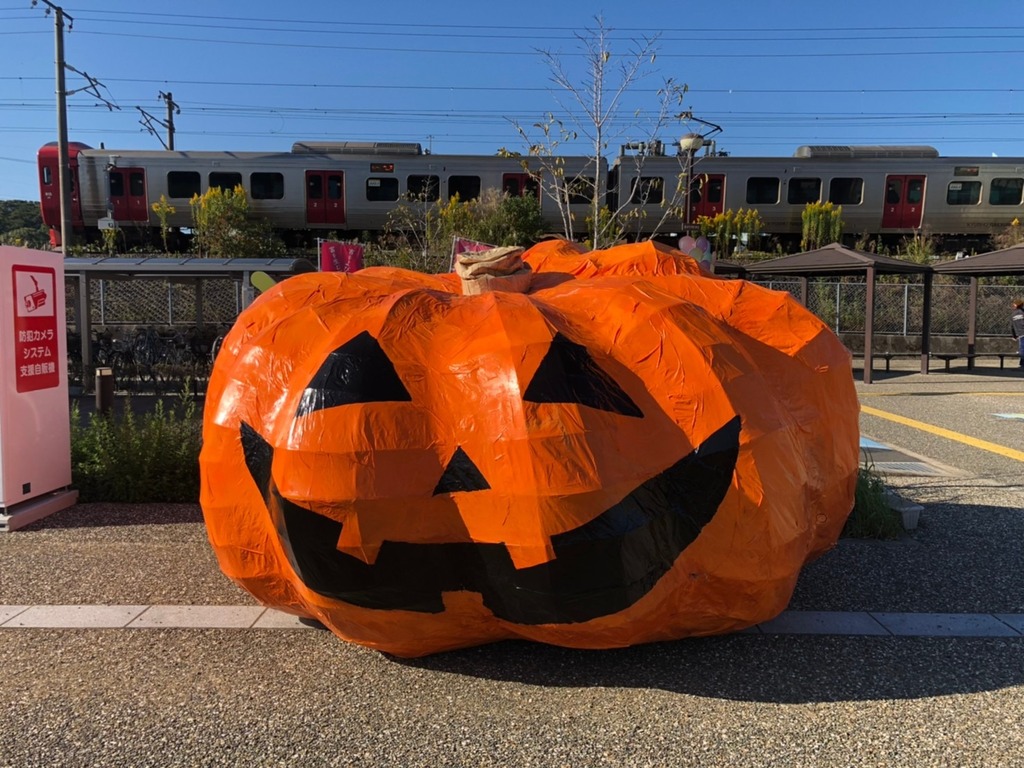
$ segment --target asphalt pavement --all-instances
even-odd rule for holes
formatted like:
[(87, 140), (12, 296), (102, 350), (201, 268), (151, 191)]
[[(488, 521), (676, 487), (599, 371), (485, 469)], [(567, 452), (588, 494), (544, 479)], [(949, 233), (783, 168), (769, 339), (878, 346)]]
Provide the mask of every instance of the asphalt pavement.
[[(844, 633), (840, 631), (757, 631), (605, 651), (577, 651), (521, 642), (507, 642), (407, 661), (346, 644), (327, 632), (296, 625), (261, 628), (131, 626), (66, 629), (12, 625), (9, 606), (215, 606), (259, 611), (254, 602), (219, 573), (196, 505), (90, 505), (77, 505), (0, 539), (0, 766), (574, 766), (1024, 766), (1024, 630), (995, 637), (977, 633)], [(895, 542), (841, 540), (837, 548), (805, 568), (785, 617), (919, 617), (1024, 614), (1024, 478), (1024, 374), (996, 368), (946, 373), (876, 372), (873, 385), (859, 384), (865, 454), (897, 493), (922, 507), (919, 526)]]

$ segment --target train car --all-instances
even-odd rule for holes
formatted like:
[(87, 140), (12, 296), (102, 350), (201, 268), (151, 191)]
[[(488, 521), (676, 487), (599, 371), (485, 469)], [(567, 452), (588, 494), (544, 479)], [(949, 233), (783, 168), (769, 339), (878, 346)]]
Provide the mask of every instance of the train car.
[[(982, 239), (1024, 215), (1024, 158), (941, 157), (934, 148), (919, 146), (801, 146), (792, 157), (771, 158), (719, 156), (693, 157), (650, 156), (639, 160), (624, 153), (613, 162), (609, 172), (619, 194), (631, 196), (616, 200), (623, 211), (645, 211), (650, 221), (663, 191), (678, 187), (677, 179), (690, 177), (690, 198), (678, 217), (666, 219), (666, 230), (690, 228), (702, 216), (713, 216), (727, 210), (756, 209), (765, 225), (765, 233), (785, 240), (800, 239), (803, 210), (808, 203), (829, 201), (842, 207), (846, 234), (898, 239), (922, 231), (949, 239)], [(655, 199), (646, 199), (637, 192), (653, 190)]]
[[(846, 236), (896, 239), (922, 231), (949, 240), (982, 240), (1024, 215), (1024, 158), (943, 157), (930, 146), (802, 146), (790, 157), (697, 156), (693, 149), (668, 156), (662, 144), (627, 145), (610, 165), (583, 157), (558, 158), (559, 176), (544, 171), (539, 158), (522, 159), (513, 157), (430, 154), (414, 143), (352, 142), (296, 142), (290, 152), (208, 152), (93, 149), (77, 142), (68, 148), (73, 190), (71, 220), (76, 231), (95, 236), (102, 227), (117, 227), (126, 232), (152, 232), (160, 222), (150, 206), (163, 195), (176, 210), (168, 224), (185, 229), (192, 224), (189, 200), (213, 187), (229, 188), (241, 183), (249, 195), (251, 211), (279, 231), (314, 236), (331, 232), (347, 237), (384, 229), (390, 211), (403, 200), (477, 199), (487, 188), (538, 196), (545, 221), (554, 233), (562, 230), (561, 211), (548, 192), (556, 184), (569, 184), (570, 209), (579, 230), (590, 211), (590, 191), (595, 183), (611, 209), (628, 214), (627, 232), (636, 239), (656, 233), (671, 236), (693, 229), (699, 218), (730, 210), (757, 209), (767, 234), (787, 243), (799, 242), (805, 205), (827, 200), (842, 207)], [(60, 225), (57, 146), (48, 143), (38, 154), (42, 219), (54, 232)]]
[[(89, 234), (105, 227), (116, 227), (126, 232), (152, 230), (160, 225), (151, 205), (163, 196), (176, 211), (168, 217), (169, 226), (185, 228), (192, 226), (190, 200), (214, 187), (231, 188), (241, 184), (248, 193), (252, 215), (266, 219), (278, 231), (349, 235), (383, 230), (391, 210), (403, 199), (430, 203), (457, 195), (461, 201), (477, 199), (488, 188), (516, 195), (537, 195), (544, 220), (555, 231), (561, 230), (561, 215), (555, 202), (542, 188), (550, 189), (556, 177), (544, 171), (538, 158), (525, 160), (533, 167), (523, 168), (523, 159), (512, 157), (429, 154), (416, 143), (296, 142), (290, 152), (155, 151), (94, 149), (79, 143), (69, 145), (69, 164), (72, 176), (72, 223), (74, 231)], [(605, 189), (607, 166), (603, 161), (595, 173), (593, 160), (584, 157), (558, 158), (560, 173), (575, 184), (569, 210), (582, 222), (589, 209), (589, 196), (579, 193), (594, 183)], [(60, 229), (60, 217), (57, 146), (51, 143), (43, 147), (38, 155), (42, 216), (52, 233)]]

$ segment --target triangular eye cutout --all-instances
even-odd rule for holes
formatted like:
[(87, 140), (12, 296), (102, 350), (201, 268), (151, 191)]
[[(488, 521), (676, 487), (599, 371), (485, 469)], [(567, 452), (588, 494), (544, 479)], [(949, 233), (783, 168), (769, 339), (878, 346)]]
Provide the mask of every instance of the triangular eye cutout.
[(302, 416), (317, 410), (348, 404), (375, 402), (411, 402), (411, 397), (399, 378), (392, 363), (373, 336), (364, 331), (329, 354), (305, 390), (296, 415)]
[(536, 403), (576, 403), (600, 410), (635, 417), (643, 417), (643, 413), (620, 386), (595, 362), (586, 348), (557, 333), (524, 395), (524, 401)]
[(448, 493), (488, 490), (490, 487), (480, 471), (460, 446), (458, 447), (449, 462), (440, 480), (434, 490), (433, 495)]

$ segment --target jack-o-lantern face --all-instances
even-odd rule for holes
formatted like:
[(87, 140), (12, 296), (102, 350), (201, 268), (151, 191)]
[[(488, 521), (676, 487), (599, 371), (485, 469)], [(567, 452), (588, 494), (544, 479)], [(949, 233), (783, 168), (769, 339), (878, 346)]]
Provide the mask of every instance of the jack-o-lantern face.
[[(723, 306), (756, 306), (720, 281), (692, 274), (684, 259), (658, 260), (660, 275), (543, 281), (530, 294), (457, 295), (451, 279), (376, 269), (352, 276), (309, 275), (287, 280), (243, 315), (227, 340), (211, 381), (203, 453), (203, 509), (223, 570), (267, 604), (319, 618), (344, 637), (405, 656), (514, 636), (572, 645), (600, 647), (730, 629), (766, 618), (783, 609), (801, 563), (830, 544), (848, 512), (855, 472), (856, 402), (845, 352), (812, 317), (789, 322), (777, 342), (801, 341), (796, 353), (766, 346), (763, 329), (745, 333), (721, 318)], [(827, 435), (808, 434), (833, 419), (814, 408), (838, 400), (843, 409)], [(812, 367), (793, 360), (814, 346), (821, 347)], [(765, 381), (779, 369), (793, 377), (790, 386)], [(747, 287), (743, 290), (777, 306), (779, 296)], [(839, 508), (808, 510), (810, 498)], [(702, 305), (683, 295), (702, 293)]]

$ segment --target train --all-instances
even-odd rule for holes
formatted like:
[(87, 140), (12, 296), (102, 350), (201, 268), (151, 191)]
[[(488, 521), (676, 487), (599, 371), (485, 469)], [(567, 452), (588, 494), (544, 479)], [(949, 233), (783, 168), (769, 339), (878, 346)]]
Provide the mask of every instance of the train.
[[(561, 232), (563, 207), (582, 231), (596, 184), (602, 205), (627, 215), (631, 237), (674, 236), (694, 231), (702, 217), (713, 217), (728, 210), (755, 209), (764, 225), (762, 234), (780, 243), (799, 243), (803, 211), (808, 203), (827, 202), (842, 206), (846, 237), (896, 239), (923, 232), (935, 238), (982, 242), (1024, 215), (1024, 158), (945, 157), (929, 146), (799, 146), (791, 157), (740, 157), (713, 150), (698, 154), (703, 143), (683, 138), (673, 154), (660, 142), (624, 145), (612, 162), (576, 155), (556, 158), (435, 154), (412, 142), (296, 141), (289, 152), (258, 152), (95, 149), (81, 143), (68, 144), (72, 192), (70, 222), (76, 235), (92, 241), (106, 227), (156, 239), (160, 222), (151, 205), (163, 196), (175, 209), (167, 225), (188, 230), (192, 223), (189, 199), (213, 187), (232, 188), (241, 183), (249, 197), (251, 214), (264, 219), (279, 233), (302, 237), (359, 237), (385, 229), (390, 211), (404, 200), (470, 200), (493, 188), (512, 195), (537, 195), (545, 224)], [(57, 144), (49, 143), (38, 151), (41, 213), (57, 246), (61, 224)], [(559, 189), (565, 206), (560, 206), (544, 189)]]

